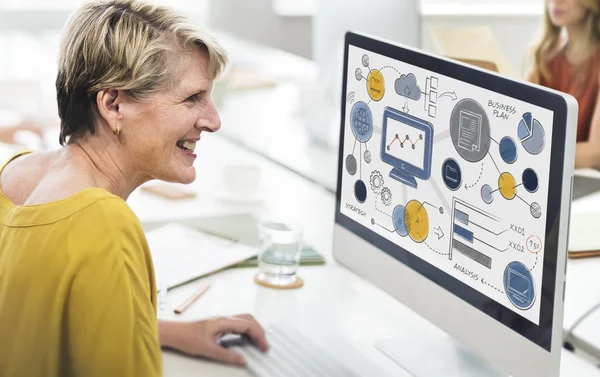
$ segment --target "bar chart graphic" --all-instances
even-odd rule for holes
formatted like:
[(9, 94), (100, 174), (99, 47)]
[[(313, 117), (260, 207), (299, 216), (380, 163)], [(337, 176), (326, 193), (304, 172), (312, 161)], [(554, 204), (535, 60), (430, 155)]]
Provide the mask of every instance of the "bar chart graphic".
[(498, 246), (503, 243), (501, 236), (507, 229), (502, 226), (499, 218), (459, 199), (454, 198), (452, 212), (451, 240), (449, 254), (449, 259), (453, 261), (453, 256), (457, 252), (490, 269), (492, 268), (494, 256), (507, 250), (507, 248)]

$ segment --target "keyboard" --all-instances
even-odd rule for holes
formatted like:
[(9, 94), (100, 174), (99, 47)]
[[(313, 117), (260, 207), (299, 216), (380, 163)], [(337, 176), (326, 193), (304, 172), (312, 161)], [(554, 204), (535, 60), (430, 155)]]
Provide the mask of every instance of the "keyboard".
[(263, 352), (256, 348), (251, 341), (244, 337), (234, 336), (226, 336), (221, 339), (220, 345), (244, 355), (247, 367), (256, 377), (359, 377), (329, 356), (326, 352), (311, 341), (299, 334), (288, 330), (283, 330), (276, 326), (269, 326), (265, 330), (269, 348), (268, 352)]

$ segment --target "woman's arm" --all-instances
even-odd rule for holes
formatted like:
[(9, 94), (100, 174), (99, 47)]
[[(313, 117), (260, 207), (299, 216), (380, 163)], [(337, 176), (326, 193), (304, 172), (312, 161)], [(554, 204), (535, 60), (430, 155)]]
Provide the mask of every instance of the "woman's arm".
[[(600, 88), (594, 109), (590, 127), (589, 137), (587, 142), (580, 142), (576, 144), (575, 168), (591, 168), (600, 169)], [(600, 74), (598, 80), (600, 85)]]
[(252, 315), (246, 314), (229, 317), (211, 318), (199, 321), (189, 322), (159, 321), (158, 325), (160, 342), (161, 346), (178, 350), (191, 355), (201, 356), (239, 366), (246, 364), (243, 356), (220, 346), (217, 342), (222, 335), (229, 333), (248, 335), (260, 350), (264, 351), (268, 349), (264, 331)]
[[(75, 376), (98, 377), (114, 376), (129, 377), (161, 377), (161, 355), (156, 330), (157, 322), (154, 310), (148, 296), (147, 284), (142, 284), (147, 277), (139, 269), (131, 268), (131, 256), (137, 254), (123, 248), (119, 242), (115, 241), (98, 250), (88, 251), (84, 261), (78, 267), (78, 271), (70, 286), (64, 333), (66, 337), (63, 344), (68, 353), (63, 356), (69, 361), (70, 370), (65, 374)], [(117, 240), (119, 234), (106, 232), (108, 239)]]
[(598, 148), (600, 147), (600, 143), (597, 141), (595, 142), (589, 141), (587, 142), (579, 142), (576, 144), (575, 165), (575, 169), (584, 168), (589, 168), (600, 169), (600, 154)]

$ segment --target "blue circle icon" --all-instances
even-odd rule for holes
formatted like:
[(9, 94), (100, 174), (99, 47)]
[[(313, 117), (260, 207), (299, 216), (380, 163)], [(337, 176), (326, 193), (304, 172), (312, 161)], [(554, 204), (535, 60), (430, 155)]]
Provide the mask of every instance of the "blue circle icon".
[(538, 176), (534, 170), (530, 168), (526, 168), (528, 169), (525, 169), (522, 175), (522, 180), (524, 188), (529, 192), (532, 193), (536, 192), (538, 190), (539, 186)]
[(355, 194), (355, 196), (358, 202), (363, 203), (366, 201), (367, 193), (367, 189), (365, 183), (361, 180), (357, 180), (354, 186)]
[(408, 232), (406, 228), (405, 219), (405, 207), (401, 205), (398, 205), (394, 208), (392, 216), (393, 222), (393, 226), (396, 231), (400, 236), (404, 237), (408, 235)]
[(490, 185), (486, 184), (484, 184), (481, 189), (481, 195), (482, 199), (485, 203), (489, 204), (493, 202), (494, 197), (493, 193), (494, 191)]
[(370, 109), (366, 103), (362, 101), (358, 101), (353, 105), (350, 116), (351, 126), (352, 131), (355, 137), (358, 141), (363, 143), (368, 141), (371, 137), (373, 133), (373, 120), (372, 113)]
[(507, 136), (507, 137), (502, 138), (499, 144), (499, 148), (500, 154), (502, 158), (506, 163), (511, 164), (515, 162), (517, 158), (517, 147), (515, 141), (511, 138)]
[(444, 161), (442, 165), (442, 177), (445, 184), (450, 190), (455, 191), (459, 189), (462, 181), (462, 177), (461, 170), (456, 160), (449, 158)]
[(526, 310), (532, 307), (535, 300), (535, 287), (533, 278), (528, 268), (521, 262), (514, 261), (507, 266), (504, 273), (504, 287), (506, 294), (513, 305), (522, 310)]

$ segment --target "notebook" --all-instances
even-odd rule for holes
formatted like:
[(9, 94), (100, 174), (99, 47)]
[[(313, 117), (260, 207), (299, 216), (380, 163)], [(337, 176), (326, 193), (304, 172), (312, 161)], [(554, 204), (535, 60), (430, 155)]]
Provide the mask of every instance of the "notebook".
[[(259, 243), (257, 227), (258, 220), (250, 214), (243, 213), (207, 218), (194, 221), (192, 226), (201, 231), (209, 232), (215, 234), (221, 235), (221, 237), (236, 240), (251, 247), (258, 247)], [(314, 249), (310, 244), (303, 243), (300, 261), (300, 266), (319, 265), (325, 264), (326, 261), (324, 257)], [(239, 268), (244, 267), (258, 267), (258, 261), (255, 256), (235, 266)]]
[(169, 223), (146, 233), (147, 238), (153, 260), (157, 285), (163, 285), (170, 289), (196, 279), (222, 270), (244, 261), (257, 255), (256, 249), (240, 242), (201, 232), (189, 226), (178, 223)]
[[(303, 244), (302, 248), (300, 260), (300, 266), (309, 266), (322, 265), (326, 263), (325, 258), (309, 245)], [(232, 267), (235, 268), (241, 268), (258, 267), (258, 257), (253, 257)]]
[(572, 259), (600, 256), (600, 237), (598, 237), (598, 231), (597, 214), (593, 213), (589, 214), (583, 214), (573, 215), (571, 219), (568, 250), (568, 257)]

